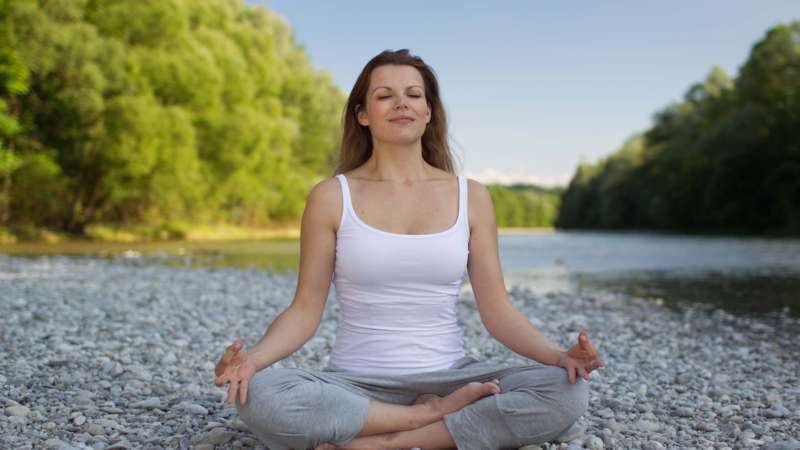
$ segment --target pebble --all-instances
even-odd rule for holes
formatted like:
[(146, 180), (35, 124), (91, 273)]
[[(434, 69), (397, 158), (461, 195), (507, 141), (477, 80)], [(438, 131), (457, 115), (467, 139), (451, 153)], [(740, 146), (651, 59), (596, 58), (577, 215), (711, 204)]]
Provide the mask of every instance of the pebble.
[[(213, 384), (215, 363), (235, 337), (251, 345), (261, 338), (267, 326), (289, 305), (296, 289), (296, 275), (225, 268), (164, 267), (157, 256), (133, 256), (113, 258), (50, 256), (25, 259), (0, 255), (0, 349), (0, 448), (84, 450), (266, 448), (237, 415), (236, 408), (225, 403), (227, 388)], [(794, 343), (800, 332), (800, 321), (781, 312), (763, 316), (738, 316), (697, 303), (667, 309), (655, 300), (606, 291), (540, 294), (515, 286), (508, 291), (514, 305), (552, 341), (569, 347), (580, 329), (587, 329), (606, 366), (589, 375), (589, 408), (580, 421), (583, 436), (567, 443), (549, 442), (526, 450), (546, 450), (699, 448), (717, 450), (800, 450), (800, 351)], [(519, 365), (531, 364), (486, 334), (471, 292), (463, 291), (457, 301), (456, 311), (466, 349), (484, 363)], [(322, 370), (327, 364), (341, 312), (332, 292), (317, 333), (301, 349), (273, 366)]]
[(656, 423), (645, 420), (638, 420), (633, 423), (634, 427), (642, 431), (656, 431), (660, 429), (660, 425)]
[(131, 443), (127, 439), (123, 439), (107, 447), (106, 448), (105, 450), (122, 450), (131, 449), (132, 447)]
[(51, 438), (46, 440), (43, 444), (43, 448), (46, 449), (58, 448), (60, 447), (70, 445), (66, 442), (56, 438)]
[(94, 436), (102, 435), (106, 434), (104, 429), (101, 425), (97, 424), (87, 424), (82, 430)]
[(208, 412), (209, 413), (207, 409), (200, 405), (194, 404), (190, 404), (190, 405), (185, 406), (184, 411), (189, 414), (208, 415)]
[(590, 437), (586, 442), (585, 444), (584, 444), (587, 449), (592, 450), (600, 450), (604, 449), (604, 444), (602, 440), (600, 438), (596, 437)]
[(213, 429), (211, 432), (205, 433), (195, 436), (190, 440), (192, 444), (221, 444), (229, 442), (233, 437), (233, 433), (226, 431), (218, 429)]
[(5, 414), (8, 416), (18, 416), (27, 417), (30, 413), (30, 409), (24, 406), (16, 405), (5, 408)]

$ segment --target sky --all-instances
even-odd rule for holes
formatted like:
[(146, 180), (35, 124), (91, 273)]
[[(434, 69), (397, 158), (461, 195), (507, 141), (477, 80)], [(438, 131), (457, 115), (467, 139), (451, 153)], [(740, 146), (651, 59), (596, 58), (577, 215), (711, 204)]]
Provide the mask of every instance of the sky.
[(652, 115), (672, 102), (679, 102), (692, 84), (703, 81), (716, 63), (735, 78), (754, 44), (763, 38), (770, 27), (800, 19), (800, 0), (747, 1), (743, 0), (647, 2), (441, 1), (367, 2), (362, 1), (246, 0), (248, 5), (264, 7), (284, 17), (293, 28), (297, 45), (303, 46), (316, 68), (329, 70), (343, 92), (349, 93), (365, 64), (382, 51), (407, 48), (435, 70), (449, 118), (454, 152), (460, 161), (465, 175), (483, 183), (531, 183), (546, 186), (566, 186), (580, 162), (594, 163), (621, 147), (629, 137), (652, 126)]

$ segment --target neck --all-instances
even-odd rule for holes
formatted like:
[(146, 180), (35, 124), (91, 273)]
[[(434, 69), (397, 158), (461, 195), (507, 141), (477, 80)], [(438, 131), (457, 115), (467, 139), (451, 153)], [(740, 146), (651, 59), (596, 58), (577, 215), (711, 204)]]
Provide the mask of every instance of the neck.
[(408, 183), (429, 178), (428, 171), (429, 164), (422, 157), (421, 139), (411, 144), (391, 144), (374, 142), (372, 156), (364, 163), (364, 167), (369, 170), (375, 180), (390, 180), (402, 183)]

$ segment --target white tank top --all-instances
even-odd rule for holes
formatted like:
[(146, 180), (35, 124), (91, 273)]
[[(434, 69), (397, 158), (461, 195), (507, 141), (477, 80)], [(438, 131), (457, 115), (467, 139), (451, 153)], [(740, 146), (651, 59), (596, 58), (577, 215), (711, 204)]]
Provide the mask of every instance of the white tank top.
[(337, 234), (333, 281), (341, 312), (337, 335), (329, 363), (348, 372), (378, 374), (406, 374), (445, 370), (465, 355), (455, 312), (455, 305), (467, 263), (470, 232), (467, 217), (467, 179), (458, 175), (459, 196), (458, 217), (453, 227), (439, 233), (420, 235), (410, 235), (391, 233), (376, 229), (361, 221), (355, 214), (346, 177), (338, 174), (343, 194), (343, 211)]

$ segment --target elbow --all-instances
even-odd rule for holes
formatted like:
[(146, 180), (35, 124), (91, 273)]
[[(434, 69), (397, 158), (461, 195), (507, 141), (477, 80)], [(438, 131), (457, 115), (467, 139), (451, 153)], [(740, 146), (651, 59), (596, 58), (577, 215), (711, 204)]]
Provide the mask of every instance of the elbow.
[(513, 316), (520, 312), (513, 307), (510, 303), (508, 306), (492, 312), (492, 314), (487, 314), (481, 315), (482, 322), (489, 335), (496, 339), (499, 332), (500, 332), (513, 323)]

